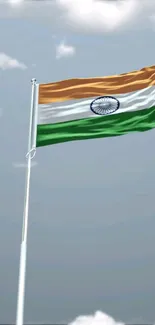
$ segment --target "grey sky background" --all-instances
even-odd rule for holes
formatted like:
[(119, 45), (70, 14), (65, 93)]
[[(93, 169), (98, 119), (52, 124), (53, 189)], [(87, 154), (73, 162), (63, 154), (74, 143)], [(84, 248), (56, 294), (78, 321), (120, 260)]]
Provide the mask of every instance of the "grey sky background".
[[(100, 310), (123, 322), (138, 323), (155, 322), (155, 283), (154, 279), (155, 269), (155, 238), (154, 234), (155, 224), (155, 152), (154, 148), (155, 130), (141, 134), (131, 134), (123, 137), (67, 143), (38, 149), (32, 173), (28, 246), (25, 322), (67, 322), (82, 314), (90, 314)], [(0, 55), (0, 108), (2, 113), (0, 119), (0, 146), (1, 150), (0, 169), (0, 189), (1, 197), (0, 220), (0, 323), (15, 322), (18, 273), (24, 195), (25, 171), (24, 165), (27, 143), (31, 90), (31, 78), (36, 77), (39, 83), (49, 82), (72, 77), (98, 76), (125, 72), (154, 64), (154, 24), (144, 17), (143, 24), (133, 22), (130, 26), (108, 32), (102, 31), (88, 33), (78, 27), (74, 28), (64, 18), (60, 9), (48, 3), (38, 9), (38, 3), (25, 7), (24, 11), (3, 2), (0, 5), (0, 37), (1, 41), (0, 52), (26, 65), (27, 69), (3, 68)], [(75, 48), (74, 53), (70, 51), (67, 55), (56, 60), (56, 47), (65, 40), (67, 45)], [(150, 8), (151, 16), (154, 12)]]

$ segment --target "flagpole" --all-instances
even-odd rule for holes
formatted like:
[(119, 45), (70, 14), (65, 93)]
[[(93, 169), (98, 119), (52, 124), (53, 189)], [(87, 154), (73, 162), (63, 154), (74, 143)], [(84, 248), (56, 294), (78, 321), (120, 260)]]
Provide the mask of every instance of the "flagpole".
[(35, 97), (36, 83), (36, 79), (31, 79), (32, 85), (31, 103), (30, 114), (29, 132), (28, 143), (28, 152), (26, 156), (27, 158), (26, 182), (25, 195), (24, 202), (23, 219), (22, 236), (21, 243), (20, 260), (19, 269), (18, 290), (17, 304), (16, 321), (16, 325), (23, 325), (24, 313), (24, 307), (25, 291), (26, 269), (27, 246), (27, 244), (28, 224), (29, 202), (30, 187), (31, 165), (31, 161), (35, 155), (36, 148), (35, 147), (34, 136), (36, 133), (36, 124), (34, 123), (36, 120), (35, 103), (36, 105)]

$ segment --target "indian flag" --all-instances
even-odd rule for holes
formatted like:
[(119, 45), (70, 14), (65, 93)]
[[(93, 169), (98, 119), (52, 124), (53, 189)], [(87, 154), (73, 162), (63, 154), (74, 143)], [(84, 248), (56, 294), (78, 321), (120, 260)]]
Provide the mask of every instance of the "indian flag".
[(76, 140), (83, 140), (95, 138), (100, 138), (118, 136), (137, 131), (141, 132), (155, 128), (155, 66), (151, 66), (135, 71), (118, 75), (104, 77), (72, 79), (55, 82), (47, 84), (38, 84), (38, 110), (37, 133), (37, 147)]

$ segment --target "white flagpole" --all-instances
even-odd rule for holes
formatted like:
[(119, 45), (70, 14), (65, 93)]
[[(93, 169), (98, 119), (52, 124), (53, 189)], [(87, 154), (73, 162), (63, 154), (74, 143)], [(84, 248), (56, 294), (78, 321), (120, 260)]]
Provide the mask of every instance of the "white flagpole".
[(34, 134), (36, 134), (36, 125), (33, 123), (36, 121), (35, 102), (36, 85), (36, 81), (37, 80), (33, 79), (31, 80), (32, 84), (31, 106), (30, 113), (29, 135), (28, 142), (27, 164), (26, 179), (26, 183), (25, 196), (24, 203), (23, 220), (22, 237), (21, 244), (20, 259), (19, 272), (18, 289), (17, 308), (16, 321), (16, 325), (23, 325), (24, 313), (24, 305), (25, 291), (26, 269), (27, 244), (28, 223), (29, 201), (30, 187), (31, 165), (31, 161), (35, 154), (35, 149), (36, 151), (34, 140)]

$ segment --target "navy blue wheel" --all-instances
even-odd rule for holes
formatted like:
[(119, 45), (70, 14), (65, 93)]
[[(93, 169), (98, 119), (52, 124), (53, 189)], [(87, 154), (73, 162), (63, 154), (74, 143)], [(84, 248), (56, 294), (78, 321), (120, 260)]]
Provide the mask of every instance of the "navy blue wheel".
[(90, 110), (91, 108), (92, 112), (98, 115), (106, 115), (111, 114), (118, 110), (120, 106), (120, 102), (115, 97), (111, 96), (101, 96), (92, 101), (90, 105)]

